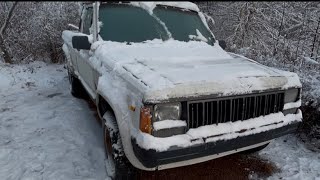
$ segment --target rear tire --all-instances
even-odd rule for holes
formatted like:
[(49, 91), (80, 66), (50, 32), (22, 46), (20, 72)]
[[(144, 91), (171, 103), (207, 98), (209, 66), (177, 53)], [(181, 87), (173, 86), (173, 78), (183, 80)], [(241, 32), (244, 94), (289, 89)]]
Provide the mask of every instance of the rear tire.
[(135, 175), (135, 169), (131, 164), (126, 157), (124, 153), (120, 135), (119, 132), (116, 122), (115, 116), (109, 111), (107, 111), (103, 116), (104, 123), (103, 127), (104, 141), (104, 145), (106, 157), (106, 166), (108, 175), (113, 179), (134, 179)]
[(69, 70), (68, 71), (68, 75), (69, 81), (71, 88), (70, 86), (70, 91), (73, 96), (77, 98), (86, 99), (88, 98), (88, 95), (82, 84), (78, 78)]

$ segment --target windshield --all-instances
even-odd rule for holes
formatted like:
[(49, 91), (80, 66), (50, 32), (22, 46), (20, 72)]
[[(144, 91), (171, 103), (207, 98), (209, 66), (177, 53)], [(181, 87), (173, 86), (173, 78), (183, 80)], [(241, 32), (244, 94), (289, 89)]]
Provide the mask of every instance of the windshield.
[(140, 8), (126, 5), (117, 5), (112, 5), (103, 6), (99, 11), (99, 18), (102, 23), (102, 26), (100, 30), (100, 35), (102, 39), (107, 40), (121, 42), (140, 42), (148, 40), (152, 40), (156, 38), (164, 40), (168, 39), (168, 36), (162, 25), (158, 23), (156, 19), (150, 16), (148, 12)]
[(202, 40), (212, 45), (215, 42), (209, 30), (205, 26), (197, 13), (198, 12), (186, 11), (177, 8), (162, 6), (157, 6), (153, 11), (153, 15), (151, 15), (145, 10), (141, 8), (123, 4), (105, 4), (107, 5), (100, 6), (99, 15), (102, 26), (100, 30), (100, 35), (103, 40), (107, 40), (121, 42), (144, 42), (142, 41), (157, 39), (168, 40), (171, 35), (173, 39), (181, 41)]
[(161, 6), (157, 6), (153, 11), (153, 12), (157, 17), (163, 21), (174, 39), (181, 41), (198, 40), (202, 40), (208, 42), (208, 44), (212, 44), (214, 43), (214, 39), (211, 34), (210, 32), (203, 23), (197, 12), (187, 11), (182, 11), (181, 9), (172, 7)]

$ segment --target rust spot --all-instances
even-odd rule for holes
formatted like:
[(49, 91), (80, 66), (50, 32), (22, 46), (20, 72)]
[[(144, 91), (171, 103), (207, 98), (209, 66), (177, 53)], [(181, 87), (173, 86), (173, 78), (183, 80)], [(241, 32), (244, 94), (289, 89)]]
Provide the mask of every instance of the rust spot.
[(136, 107), (131, 105), (130, 104), (129, 108), (131, 111), (135, 111)]

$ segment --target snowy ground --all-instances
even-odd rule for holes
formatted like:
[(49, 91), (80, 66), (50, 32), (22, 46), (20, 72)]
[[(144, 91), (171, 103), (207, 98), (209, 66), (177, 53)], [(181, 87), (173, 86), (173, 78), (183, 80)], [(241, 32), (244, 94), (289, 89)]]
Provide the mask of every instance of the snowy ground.
[(274, 163), (281, 171), (280, 173), (276, 173), (268, 179), (280, 179), (282, 176), (282, 179), (299, 180), (312, 180), (316, 179), (320, 180), (320, 153), (313, 152), (305, 148), (303, 143), (293, 135), (288, 135), (277, 139), (273, 141), (263, 150), (259, 154), (260, 156)]
[(105, 157), (103, 147), (102, 132), (100, 127), (85, 101), (76, 99), (71, 96), (69, 92), (69, 87), (65, 69), (61, 66), (47, 66), (43, 63), (38, 62), (25, 66), (4, 67), (0, 65), (0, 161), (0, 179), (16, 180), (19, 179), (105, 179), (106, 175), (104, 160)]
[[(36, 62), (28, 65), (17, 65), (11, 66), (0, 64), (0, 175), (0, 179), (107, 179), (104, 158), (104, 154), (101, 128), (97, 122), (93, 112), (85, 101), (74, 98), (69, 94), (69, 86), (66, 71), (62, 65), (47, 65), (40, 62)], [(301, 142), (293, 135), (289, 135), (275, 140), (264, 150), (258, 154), (264, 158), (268, 159), (279, 167), (282, 171), (274, 174), (270, 179), (278, 179), (281, 177), (284, 179), (320, 179), (320, 154), (307, 150)]]

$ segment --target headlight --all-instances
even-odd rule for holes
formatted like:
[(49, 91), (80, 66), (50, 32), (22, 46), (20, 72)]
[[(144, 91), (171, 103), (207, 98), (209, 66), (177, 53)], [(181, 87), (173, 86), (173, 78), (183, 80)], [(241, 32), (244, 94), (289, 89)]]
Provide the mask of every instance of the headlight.
[(169, 120), (176, 120), (180, 119), (181, 111), (181, 104), (179, 103), (170, 103), (166, 104), (158, 104), (154, 106), (154, 121)]
[(295, 102), (296, 102), (299, 96), (299, 89), (289, 89), (291, 90), (287, 90), (285, 93), (285, 98), (284, 103)]

